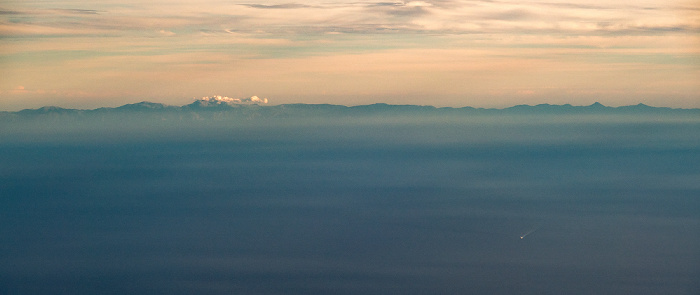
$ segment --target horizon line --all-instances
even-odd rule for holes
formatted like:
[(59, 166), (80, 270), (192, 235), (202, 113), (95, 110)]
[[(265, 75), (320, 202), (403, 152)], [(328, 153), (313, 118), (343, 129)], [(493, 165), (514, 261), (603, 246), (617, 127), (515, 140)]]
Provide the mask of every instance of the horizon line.
[[(390, 106), (406, 106), (429, 107), (437, 109), (464, 109), (487, 110), (505, 110), (520, 107), (539, 107), (546, 106), (573, 107), (577, 108), (584, 107), (601, 107), (614, 109), (619, 108), (638, 106), (663, 109), (680, 110), (700, 110), (700, 108), (677, 108), (666, 106), (653, 106), (641, 102), (636, 104), (613, 106), (606, 106), (599, 102), (595, 102), (589, 105), (573, 105), (569, 103), (563, 104), (552, 104), (548, 103), (530, 104), (519, 104), (500, 108), (496, 107), (479, 107), (467, 106), (449, 107), (451, 106), (440, 107), (432, 105), (410, 104), (396, 104), (380, 102), (366, 104), (350, 105), (327, 103), (285, 103), (281, 104), (237, 103), (227, 103), (217, 103), (217, 105), (221, 105), (233, 107), (240, 106), (248, 106), (271, 107), (297, 105), (306, 105), (311, 106), (318, 105), (337, 106), (350, 108), (381, 105)], [(67, 108), (55, 105), (48, 105), (36, 108), (27, 108), (14, 111), (0, 110), (0, 112), (13, 113), (36, 110), (49, 109), (71, 110), (82, 111), (93, 111), (103, 109), (115, 109), (127, 106), (143, 104), (150, 104), (159, 105), (166, 107), (180, 108), (192, 105), (202, 100), (197, 99), (191, 103), (180, 105), (174, 105), (150, 101), (146, 100), (138, 102), (125, 104), (113, 107), (99, 107), (91, 109)]]

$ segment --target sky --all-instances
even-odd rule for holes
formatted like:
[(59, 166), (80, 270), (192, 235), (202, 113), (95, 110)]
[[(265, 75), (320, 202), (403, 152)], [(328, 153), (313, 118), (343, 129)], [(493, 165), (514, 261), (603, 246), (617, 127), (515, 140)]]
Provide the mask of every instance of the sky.
[(0, 5), (0, 109), (9, 111), (52, 105), (75, 108), (92, 108), (147, 101), (178, 105), (188, 104), (195, 98), (218, 95), (239, 98), (255, 96), (269, 99), (270, 104), (297, 103), (327, 103), (349, 105), (383, 103), (446, 106), (502, 107), (540, 103), (586, 105), (598, 102), (611, 106), (638, 104), (687, 108), (700, 108), (700, 2), (696, 0), (561, 0), (493, 1), (483, 0), (393, 1), (337, 0), (313, 1), (248, 1), (116, 0), (72, 1), (1, 0)]

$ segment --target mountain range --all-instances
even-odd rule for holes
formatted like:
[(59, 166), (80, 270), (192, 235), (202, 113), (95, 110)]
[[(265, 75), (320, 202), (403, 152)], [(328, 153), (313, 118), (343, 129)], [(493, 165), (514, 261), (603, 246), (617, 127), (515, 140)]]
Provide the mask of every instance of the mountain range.
[(257, 122), (261, 120), (274, 120), (283, 124), (290, 123), (287, 119), (322, 119), (328, 122), (342, 119), (358, 120), (372, 119), (385, 120), (391, 118), (411, 119), (416, 118), (431, 118), (435, 119), (454, 118), (513, 116), (525, 117), (532, 116), (572, 116), (638, 117), (647, 120), (657, 118), (677, 118), (694, 120), (700, 118), (700, 109), (677, 109), (665, 107), (654, 107), (643, 104), (617, 107), (610, 107), (597, 103), (585, 106), (539, 104), (539, 105), (519, 105), (502, 109), (463, 107), (459, 108), (418, 105), (394, 105), (379, 103), (367, 105), (349, 106), (329, 104), (292, 104), (270, 105), (223, 103), (209, 103), (200, 100), (179, 107), (146, 101), (114, 107), (105, 107), (94, 109), (70, 109), (53, 106), (48, 106), (35, 109), (27, 109), (15, 112), (0, 112), (0, 124), (4, 124), (6, 128), (14, 128), (12, 123), (48, 125), (65, 123), (76, 124), (108, 123), (139, 125), (168, 124), (176, 122)]

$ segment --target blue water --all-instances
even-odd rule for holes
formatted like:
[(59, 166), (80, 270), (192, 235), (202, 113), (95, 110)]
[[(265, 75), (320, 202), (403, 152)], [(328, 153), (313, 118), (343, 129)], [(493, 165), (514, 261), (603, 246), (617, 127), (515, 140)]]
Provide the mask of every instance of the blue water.
[(700, 126), (697, 122), (602, 122), (591, 120), (573, 123), (559, 120), (519, 121), (488, 120), (449, 122), (358, 122), (328, 126), (321, 123), (210, 128), (205, 126), (179, 131), (146, 130), (138, 136), (97, 130), (7, 137), (0, 145), (0, 294), (698, 294), (700, 287)]

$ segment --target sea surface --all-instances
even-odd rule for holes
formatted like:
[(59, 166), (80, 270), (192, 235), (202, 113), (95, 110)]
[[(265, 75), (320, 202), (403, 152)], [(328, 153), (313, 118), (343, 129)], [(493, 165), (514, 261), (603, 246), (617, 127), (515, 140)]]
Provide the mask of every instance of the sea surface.
[(700, 294), (700, 120), (603, 116), (512, 116), (453, 119), (427, 118), (297, 121), (282, 119), (272, 122), (213, 122), (174, 127), (96, 126), (35, 129), (0, 133), (0, 235), (0, 294), (637, 294)]

